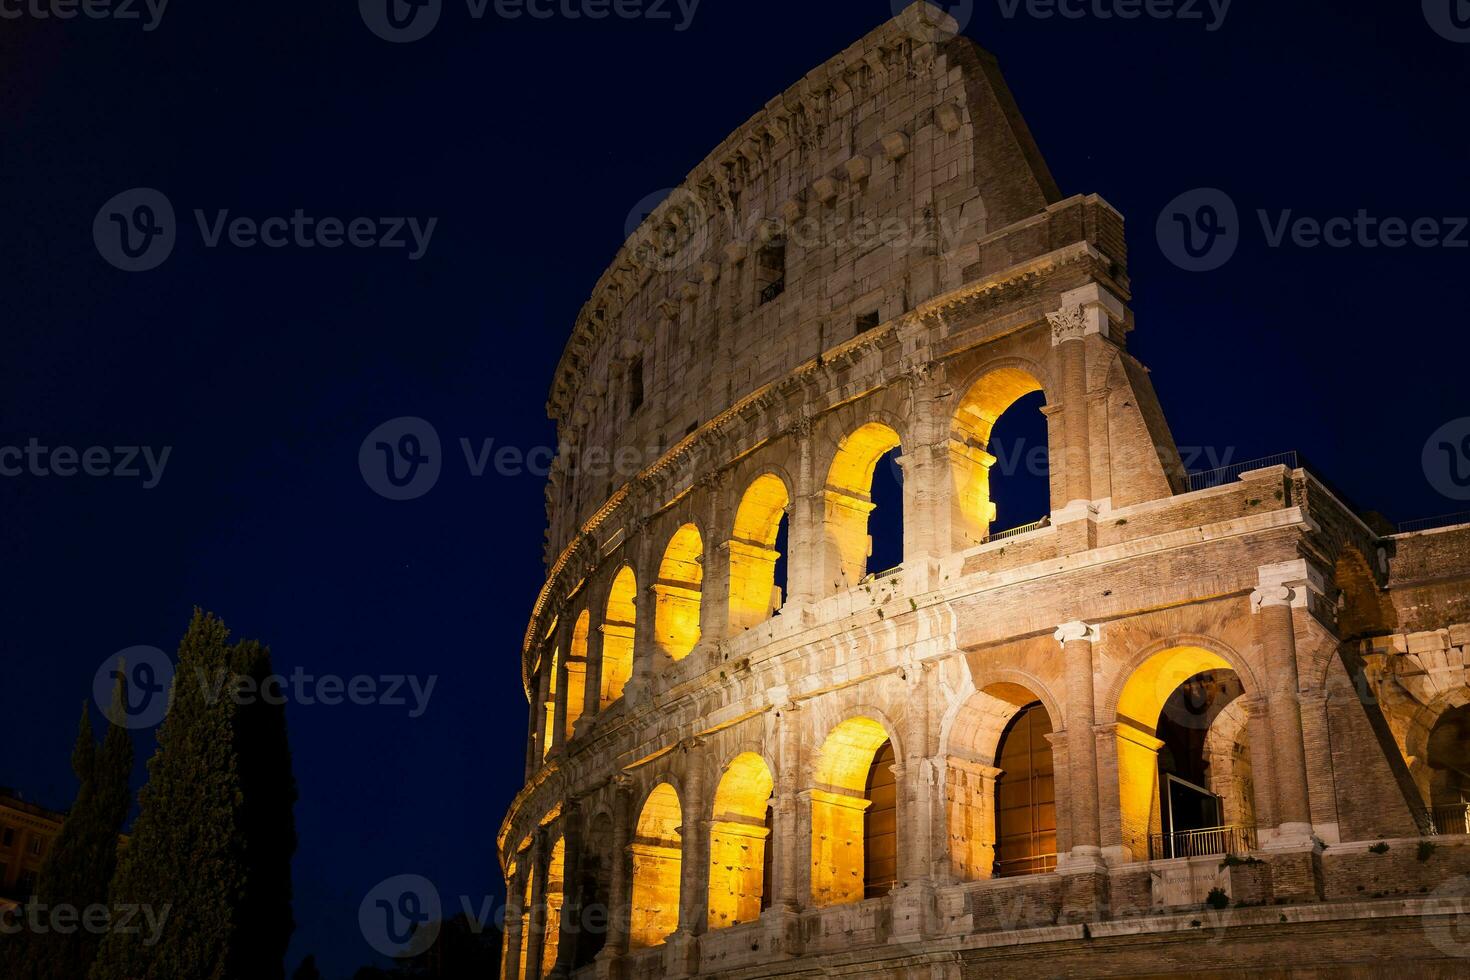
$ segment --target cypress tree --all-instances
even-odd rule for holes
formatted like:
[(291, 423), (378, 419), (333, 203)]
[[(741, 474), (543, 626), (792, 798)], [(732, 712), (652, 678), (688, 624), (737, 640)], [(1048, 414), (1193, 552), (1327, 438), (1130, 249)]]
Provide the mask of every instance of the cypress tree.
[(218, 619), (197, 610), (180, 645), (168, 716), (157, 732), (157, 749), (148, 766), (149, 779), (140, 797), (141, 811), (112, 887), (112, 904), (147, 908), (162, 925), (154, 936), (146, 926), (140, 932), (109, 931), (89, 976), (95, 980), (234, 980), (228, 969), (234, 945), (251, 939), (237, 934), (235, 912), (246, 892), (245, 844), (241, 826), (242, 785), (234, 729), (238, 707), (227, 691), (210, 683), (228, 672), (227, 630)]
[(273, 675), (270, 650), (259, 642), (243, 641), (229, 650), (233, 677), (246, 681), (243, 690), (250, 692), (237, 709), (235, 738), (243, 796), (239, 817), (248, 872), (243, 900), (237, 909), (237, 929), (249, 940), (236, 945), (229, 975), (250, 980), (284, 980), (284, 961), (295, 924), (292, 912), (291, 861), (297, 846), (293, 810), (298, 794), (292, 771), (282, 692), (268, 682)]
[(73, 933), (49, 931), (27, 936), (11, 974), (29, 980), (74, 980), (87, 975), (103, 937), (83, 926), (88, 908), (105, 906), (117, 861), (119, 834), (127, 814), (133, 750), (129, 734), (121, 724), (125, 692), (123, 674), (120, 669), (109, 716), (110, 724), (100, 752), (94, 742), (88, 707), (84, 704), (71, 764), (80, 783), (77, 798), (39, 872), (35, 900), (49, 912), (63, 908), (77, 927)]

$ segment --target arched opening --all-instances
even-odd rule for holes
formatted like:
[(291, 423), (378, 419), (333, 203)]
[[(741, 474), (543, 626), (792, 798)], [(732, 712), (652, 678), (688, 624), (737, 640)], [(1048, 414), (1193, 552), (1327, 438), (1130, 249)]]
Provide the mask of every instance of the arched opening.
[(777, 548), (779, 534), (790, 499), (785, 483), (776, 475), (768, 473), (757, 478), (746, 491), (737, 510), (732, 537), (729, 544), (730, 560), (729, 623), (733, 635), (766, 621), (780, 609), (783, 600), (782, 589), (776, 585), (777, 562), (783, 555)]
[(703, 550), (701, 534), (694, 524), (685, 524), (675, 533), (664, 554), (653, 590), (655, 594), (655, 635), (660, 648), (676, 662), (689, 654), (700, 638), (701, 595), (703, 576)]
[(612, 828), (610, 816), (602, 812), (592, 823), (583, 844), (578, 880), (575, 884), (580, 920), (576, 924), (573, 969), (592, 965), (605, 944), (610, 910), (608, 906), (613, 862), (617, 858), (612, 853)]
[(521, 937), (518, 976), (526, 978), (530, 952), (534, 939), (532, 927), (532, 915), (533, 903), (536, 896), (534, 886), (535, 872), (534, 867), (529, 864), (529, 854), (523, 852), (523, 863), (527, 868), (524, 885), (521, 921)]
[(625, 565), (615, 577), (609, 595), (602, 631), (601, 704), (604, 708), (621, 698), (625, 687), (632, 675), (636, 621), (636, 579), (631, 568)]
[[(1244, 706), (1225, 713), (1245, 692), (1241, 679), (1222, 656), (1199, 647), (1178, 647), (1155, 654), (1136, 669), (1119, 698), (1117, 744), (1120, 802), (1124, 841), (1138, 860), (1249, 852), (1256, 847), (1253, 792), (1248, 771), (1219, 772), (1213, 763), (1228, 749), (1230, 756), (1250, 756)], [(1250, 824), (1230, 824), (1225, 817), (1232, 812)], [(1236, 794), (1227, 807), (1226, 793)]]
[[(868, 531), (875, 504), (872, 495), (875, 472), (880, 461), (899, 448), (901, 439), (893, 429), (881, 423), (871, 422), (860, 427), (842, 440), (829, 470), (824, 491), (824, 534), (828, 587), (833, 593), (856, 586), (868, 575), (870, 557), (874, 552), (874, 538)], [(901, 504), (897, 512), (900, 564), (902, 511)], [(892, 515), (885, 514), (880, 526), (890, 529)], [(892, 554), (892, 542), (887, 541), (884, 550)], [(890, 568), (894, 566), (874, 566), (875, 570)]]
[(1023, 369), (1008, 367), (991, 371), (975, 382), (963, 397), (953, 419), (950, 457), (954, 484), (952, 523), (956, 549), (961, 549), (985, 542), (995, 534), (1045, 522), (1051, 508), (1047, 421), (1042, 413), (1046, 401), (1039, 381)]
[(997, 758), (998, 774), (995, 781), (995, 878), (1041, 873), (1055, 869), (1057, 849), (1056, 799), (1052, 747), (1047, 737), (1052, 731), (1050, 716), (1039, 701), (1020, 710), (1007, 726), (1000, 740)]
[(1470, 704), (1444, 711), (1431, 730), (1428, 742), (1428, 759), (1430, 794), (1437, 829), (1444, 834), (1470, 834)]
[[(865, 815), (876, 803), (870, 793), (883, 788), (883, 779), (872, 776), (883, 750), (889, 747), (888, 758), (893, 758), (887, 732), (879, 722), (860, 716), (843, 722), (829, 734), (818, 757), (811, 794), (812, 818), (811, 875), (812, 902), (818, 908), (861, 901), (868, 895), (870, 866), (866, 857), (871, 833), (881, 837), (886, 827), (883, 817), (870, 824)], [(874, 865), (874, 891), (882, 886), (882, 864)]]
[(766, 904), (767, 870), (768, 815), (774, 780), (763, 758), (756, 753), (744, 753), (734, 759), (722, 777), (716, 791), (710, 840), (708, 927), (713, 930), (756, 920)]
[(681, 875), (682, 871), (681, 809), (679, 795), (670, 784), (662, 783), (651, 793), (643, 807), (636, 826), (635, 837), (630, 847), (632, 862), (632, 905), (630, 923), (630, 943), (635, 949), (661, 945), (678, 928)]
[(1053, 730), (1050, 716), (1035, 692), (1017, 683), (1003, 682), (989, 685), (972, 695), (958, 711), (947, 738), (945, 783), (951, 870), (956, 879), (969, 881), (1051, 871), (1056, 864), (1056, 808), (1051, 743), (1046, 736)]
[(565, 836), (559, 836), (552, 848), (548, 864), (545, 909), (543, 922), (542, 949), (540, 964), (542, 978), (549, 977), (555, 967), (559, 948), (562, 912), (565, 894), (564, 870), (565, 866)]
[(590, 628), (590, 613), (584, 609), (575, 621), (566, 664), (567, 682), (566, 700), (567, 706), (564, 738), (569, 740), (573, 734), (575, 724), (583, 714), (585, 706), (588, 639)]
[[(508, 940), (513, 921), (508, 907), (503, 930), (500, 964), (501, 976), (508, 976), (513, 957), (519, 957), (521, 953), (520, 947), (513, 947)], [(508, 904), (514, 903), (519, 864), (517, 860), (512, 859), (506, 869), (506, 885)], [(524, 930), (524, 906), (519, 919)]]
[(868, 775), (865, 795), (870, 804), (864, 815), (864, 898), (874, 898), (888, 894), (897, 883), (897, 785), (893, 769), (896, 759), (892, 743), (885, 741), (876, 754)]
[(548, 666), (548, 672), (546, 684), (547, 695), (544, 704), (543, 742), (542, 747), (543, 759), (548, 755), (556, 743), (555, 732), (555, 717), (558, 694), (560, 647), (554, 648)]
[(1334, 580), (1338, 589), (1337, 604), (1338, 633), (1346, 641), (1362, 637), (1383, 635), (1396, 632), (1398, 618), (1386, 593), (1380, 589), (1366, 560), (1356, 549), (1348, 548), (1340, 556), (1334, 567)]

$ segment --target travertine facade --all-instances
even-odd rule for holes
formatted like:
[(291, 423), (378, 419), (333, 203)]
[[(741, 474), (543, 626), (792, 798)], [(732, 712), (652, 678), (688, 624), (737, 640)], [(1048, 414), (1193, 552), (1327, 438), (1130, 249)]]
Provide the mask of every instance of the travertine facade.
[[(917, 6), (783, 92), (718, 148), (640, 228), (596, 287), (558, 368), (550, 405), (564, 444), (548, 490), (548, 578), (525, 638), (522, 678), (531, 704), (526, 779), (498, 838), (509, 891), (505, 976), (978, 977), (1021, 967), (1036, 975), (1141, 974), (1320, 964), (1342, 976), (1393, 960), (1400, 971), (1461, 975), (1452, 906), (1470, 862), (1457, 753), (1470, 718), (1470, 526), (1394, 536), (1364, 522), (1313, 474), (1293, 464), (1248, 467), (1204, 481), (1187, 477), (1144, 368), (1127, 353), (1133, 323), (1122, 218), (1097, 196), (1061, 197), (991, 58), (968, 41), (932, 30), (940, 13)], [(1043, 395), (1051, 458), (1049, 519), (1006, 534), (993, 525), (991, 427), (1021, 397)], [(867, 565), (873, 467), (896, 449), (903, 474), (903, 565), (875, 577)]]

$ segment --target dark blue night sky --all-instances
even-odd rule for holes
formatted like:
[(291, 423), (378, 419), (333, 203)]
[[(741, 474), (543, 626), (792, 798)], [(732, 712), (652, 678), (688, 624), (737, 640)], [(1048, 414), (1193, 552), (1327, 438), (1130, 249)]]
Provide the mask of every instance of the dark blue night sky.
[[(410, 872), (433, 880), (451, 907), (501, 891), (494, 835), (522, 776), (527, 707), (519, 685), (519, 643), (542, 576), (543, 482), (539, 476), (471, 475), (458, 440), (531, 450), (555, 442), (543, 408), (553, 368), (576, 313), (621, 242), (630, 209), (681, 176), (770, 98), (892, 14), (888, 1), (703, 0), (686, 31), (673, 20), (475, 19), (455, 0), (428, 39), (394, 46), (369, 33), (355, 3), (175, 4), (152, 32), (136, 21), (0, 19), (0, 446), (172, 447), (157, 487), (119, 477), (0, 476), (0, 781), (47, 805), (68, 806), (75, 788), (67, 765), (78, 712), (100, 663), (140, 643), (173, 650), (195, 604), (219, 613), (238, 635), (269, 641), (282, 673), (438, 677), (428, 707), (292, 704), (288, 716), (299, 783), (295, 962), (316, 951), (329, 977), (345, 977), (374, 956), (357, 930), (358, 902), (383, 877)], [(1099, 192), (1129, 220), (1137, 353), (1150, 367), (1178, 443), (1239, 461), (1297, 448), (1359, 505), (1400, 521), (1470, 508), (1436, 490), (1420, 459), (1432, 432), (1466, 415), (1470, 248), (1271, 248), (1255, 212), (1441, 219), (1470, 214), (1469, 46), (1439, 36), (1417, 3), (1236, 0), (1217, 31), (1200, 21), (1035, 18), (996, 0), (980, 0), (965, 32), (996, 54), (1064, 194)], [(411, 262), (407, 249), (206, 248), (192, 213), (438, 220), (425, 255)], [(135, 186), (161, 189), (179, 213), (178, 244), (160, 269), (131, 275), (106, 264), (93, 244), (92, 221), (105, 201)], [(426, 497), (395, 503), (372, 492), (358, 471), (358, 447), (377, 425), (402, 415), (429, 419), (444, 442), (443, 476)], [(1167, 261), (1154, 226), (1169, 201), (1200, 186), (1226, 190), (1244, 222), (1239, 253), (1220, 271), (1191, 274)], [(139, 732), (138, 784), (153, 739)]]

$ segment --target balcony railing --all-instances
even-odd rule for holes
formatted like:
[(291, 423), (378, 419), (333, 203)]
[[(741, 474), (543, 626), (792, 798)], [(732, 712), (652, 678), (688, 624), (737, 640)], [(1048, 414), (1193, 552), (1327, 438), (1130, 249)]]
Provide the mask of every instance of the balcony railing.
[(991, 543), (1016, 537), (1050, 526), (1051, 520), (1049, 516), (1034, 522), (1004, 531), (993, 533), (987, 536), (984, 543)]
[(1437, 833), (1451, 835), (1470, 834), (1470, 803), (1441, 805), (1434, 808), (1434, 825)]
[(1257, 839), (1254, 827), (1224, 826), (1164, 834), (1150, 835), (1150, 856), (1151, 860), (1244, 854), (1257, 849)]
[(999, 861), (995, 865), (995, 878), (1005, 878), (1047, 873), (1055, 870), (1057, 865), (1057, 854), (1051, 853)]
[(1406, 533), (1450, 527), (1470, 522), (1470, 511), (1466, 511), (1432, 518), (1422, 519), (1400, 523), (1398, 527), (1398, 533)]
[(1299, 454), (1293, 451), (1259, 459), (1247, 461), (1208, 471), (1188, 474), (1188, 485), (1191, 492), (1217, 487), (1232, 483), (1243, 473), (1278, 465), (1285, 466), (1291, 470), (1299, 467)]

